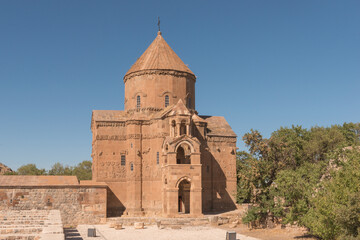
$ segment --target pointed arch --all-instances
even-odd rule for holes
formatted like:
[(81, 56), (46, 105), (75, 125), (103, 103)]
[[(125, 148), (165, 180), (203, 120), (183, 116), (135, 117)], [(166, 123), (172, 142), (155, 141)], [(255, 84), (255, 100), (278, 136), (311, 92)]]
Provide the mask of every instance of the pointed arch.
[(177, 152), (178, 148), (179, 147), (183, 144), (185, 144), (189, 146), (190, 147), (190, 151), (191, 153), (195, 152), (195, 149), (192, 143), (188, 141), (184, 140), (179, 142), (175, 145), (175, 152)]
[(182, 177), (178, 179), (175, 185), (175, 188), (178, 188), (180, 183), (184, 180), (188, 181), (191, 185), (191, 189), (195, 188), (194, 187), (192, 181), (192, 179), (188, 176), (182, 176)]

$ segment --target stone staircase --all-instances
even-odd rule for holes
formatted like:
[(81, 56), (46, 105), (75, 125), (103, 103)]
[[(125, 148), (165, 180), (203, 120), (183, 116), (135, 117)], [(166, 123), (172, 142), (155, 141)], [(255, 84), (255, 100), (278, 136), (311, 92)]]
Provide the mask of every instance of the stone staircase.
[(64, 238), (63, 227), (59, 210), (0, 210), (0, 240), (6, 240), (4, 239), (15, 240), (35, 240), (46, 239), (63, 240)]
[(122, 224), (124, 226), (132, 226), (136, 222), (142, 222), (146, 225), (156, 225), (160, 228), (169, 228), (178, 229), (182, 227), (191, 226), (206, 226), (211, 225), (213, 226), (228, 225), (232, 228), (237, 226), (241, 222), (241, 218), (245, 211), (247, 206), (231, 211), (223, 213), (219, 213), (207, 214), (196, 218), (186, 217), (186, 215), (175, 218), (151, 217), (127, 217), (129, 216), (113, 217), (107, 218), (106, 221), (108, 224), (112, 225), (112, 223), (118, 224)]

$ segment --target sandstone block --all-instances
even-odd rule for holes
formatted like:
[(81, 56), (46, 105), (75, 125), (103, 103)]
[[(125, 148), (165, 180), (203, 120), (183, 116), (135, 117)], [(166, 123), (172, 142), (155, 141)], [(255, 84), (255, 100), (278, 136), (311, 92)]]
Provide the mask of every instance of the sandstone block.
[(218, 222), (218, 216), (214, 216), (210, 217), (210, 223), (214, 224)]
[(237, 227), (237, 223), (232, 223), (228, 226), (231, 228), (236, 228)]
[(116, 231), (117, 230), (121, 230), (122, 228), (122, 224), (119, 223), (114, 225), (116, 226), (114, 227)]
[(157, 221), (156, 223), (159, 230), (160, 228), (161, 230), (161, 221)]
[(142, 222), (135, 222), (134, 225), (135, 229), (144, 229), (144, 223)]

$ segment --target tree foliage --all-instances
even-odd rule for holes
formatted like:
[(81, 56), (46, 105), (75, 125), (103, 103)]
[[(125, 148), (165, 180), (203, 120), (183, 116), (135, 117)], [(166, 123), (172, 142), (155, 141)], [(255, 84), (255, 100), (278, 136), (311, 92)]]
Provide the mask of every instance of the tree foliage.
[(28, 165), (24, 165), (18, 168), (17, 173), (19, 175), (44, 175), (46, 174), (46, 170), (44, 169), (38, 169), (35, 164), (26, 164)]
[(75, 167), (74, 167), (73, 171), (73, 175), (77, 176), (79, 180), (91, 180), (92, 176), (92, 162), (90, 161), (84, 161), (80, 163)]
[(312, 233), (324, 239), (360, 239), (360, 164), (360, 150), (340, 150), (331, 156), (338, 160), (333, 164), (330, 170), (330, 176), (325, 180), (320, 183), (313, 196), (309, 197), (310, 203), (309, 211), (303, 216), (303, 225), (309, 228)]
[[(244, 135), (243, 139), (249, 149), (249, 153), (245, 152), (237, 152), (237, 168), (238, 186), (237, 201), (251, 203), (253, 207), (249, 209), (243, 221), (265, 225), (268, 219), (280, 222), (284, 224), (288, 223), (308, 227), (313, 233), (326, 239), (333, 239), (327, 237), (332, 234), (327, 235), (315, 230), (316, 223), (315, 218), (319, 217), (314, 209), (319, 209), (324, 200), (315, 200), (321, 197), (319, 189), (326, 189), (324, 184), (330, 180), (324, 177), (327, 173), (330, 160), (335, 157), (334, 153), (339, 151), (345, 147), (360, 145), (360, 124), (346, 123), (341, 126), (337, 125), (329, 127), (313, 127), (309, 129), (305, 129), (300, 126), (293, 126), (289, 128), (282, 128), (272, 133), (270, 138), (265, 138), (255, 129)], [(345, 208), (353, 214), (356, 209)], [(348, 234), (348, 232), (337, 231), (343, 234)], [(311, 219), (315, 225), (310, 225)], [(354, 198), (359, 196), (354, 193)], [(346, 215), (342, 211), (342, 216)], [(325, 225), (319, 228), (323, 229)]]
[(80, 180), (91, 180), (92, 176), (92, 162), (87, 160), (84, 161), (75, 166), (64, 166), (63, 164), (59, 163), (55, 163), (50, 170), (46, 171), (45, 169), (38, 169), (35, 164), (30, 164), (24, 165), (18, 168), (19, 169), (15, 172), (9, 173), (6, 175), (55, 175), (72, 176), (76, 176)]
[(48, 172), (48, 175), (74, 175), (72, 174), (73, 170), (73, 167), (66, 166), (64, 167), (61, 163), (57, 162), (52, 167)]

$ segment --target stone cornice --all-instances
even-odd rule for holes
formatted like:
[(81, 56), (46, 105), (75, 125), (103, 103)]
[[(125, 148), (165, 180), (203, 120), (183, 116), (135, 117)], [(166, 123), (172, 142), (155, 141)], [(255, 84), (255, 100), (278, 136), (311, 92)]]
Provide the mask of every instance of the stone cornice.
[(125, 126), (125, 122), (124, 121), (120, 122), (116, 121), (107, 122), (103, 121), (97, 121), (96, 124), (96, 128), (103, 127), (123, 127)]
[(138, 120), (132, 119), (134, 120), (130, 119), (132, 120), (127, 120), (126, 123), (126, 125), (141, 125), (142, 124), (142, 120)]
[(134, 113), (135, 112), (158, 112), (163, 110), (163, 108), (148, 107), (144, 108), (139, 108), (141, 109), (135, 108), (127, 110), (127, 113), (130, 114)]
[(133, 72), (124, 76), (124, 83), (128, 80), (132, 78), (137, 76), (148, 75), (170, 75), (176, 77), (184, 77), (189, 78), (195, 81), (196, 81), (196, 77), (193, 75), (189, 73), (180, 71), (172, 70), (140, 70), (142, 71)]
[(142, 134), (144, 135), (139, 134), (135, 134), (117, 135), (96, 135), (96, 140), (107, 140), (120, 141), (124, 141), (128, 139), (141, 139), (139, 138), (146, 139), (164, 138), (169, 135), (166, 133), (156, 133), (152, 134)]
[(238, 137), (234, 136), (213, 136), (215, 135), (210, 136), (208, 135), (206, 140), (209, 142), (221, 142), (236, 143), (236, 138)]

